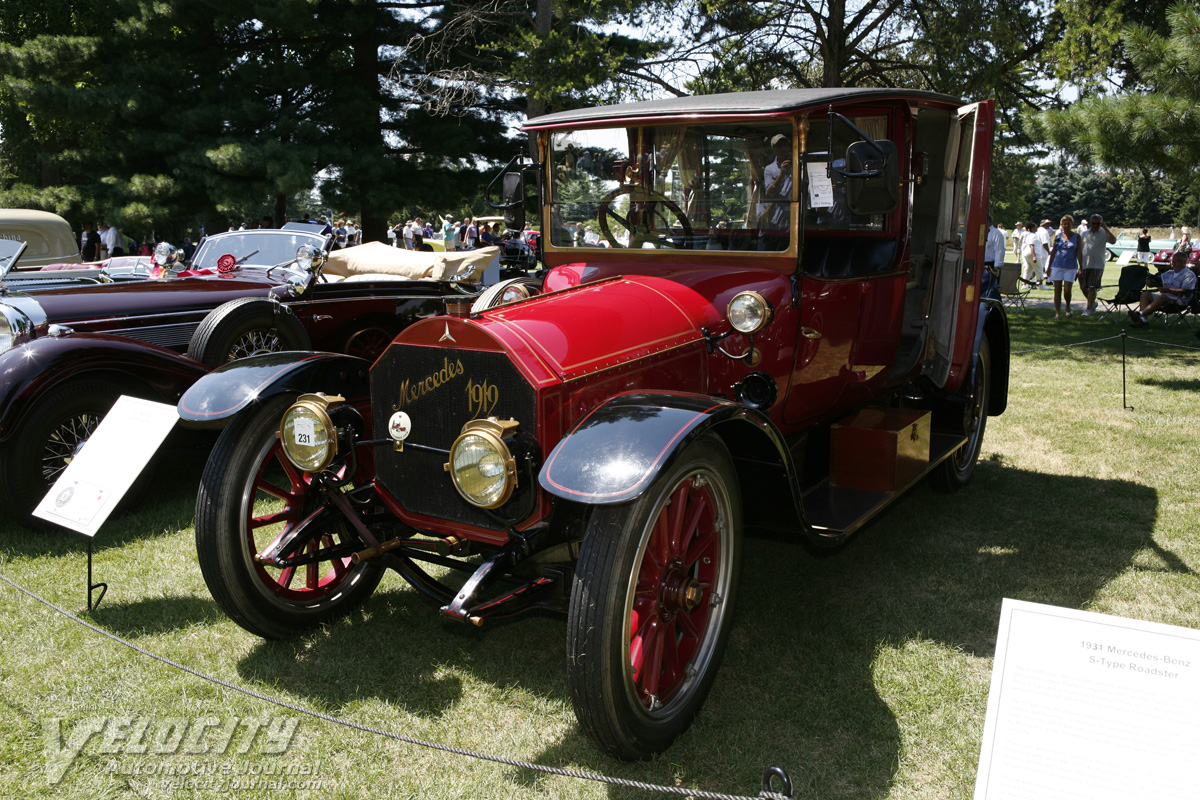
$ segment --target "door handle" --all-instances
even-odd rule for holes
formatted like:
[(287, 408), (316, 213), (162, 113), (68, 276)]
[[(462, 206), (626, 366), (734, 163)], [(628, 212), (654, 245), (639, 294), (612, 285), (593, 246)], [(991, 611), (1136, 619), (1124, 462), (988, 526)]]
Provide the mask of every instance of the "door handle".
[(801, 328), (801, 333), (805, 338), (812, 339), (818, 339), (822, 338), (822, 334), (814, 328), (805, 326)]

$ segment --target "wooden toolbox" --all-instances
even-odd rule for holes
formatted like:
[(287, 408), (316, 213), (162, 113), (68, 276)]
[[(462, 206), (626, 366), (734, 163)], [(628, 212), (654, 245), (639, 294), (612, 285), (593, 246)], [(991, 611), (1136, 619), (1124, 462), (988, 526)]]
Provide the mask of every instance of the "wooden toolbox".
[(831, 485), (880, 492), (889, 492), (902, 489), (923, 473), (928, 466), (930, 450), (930, 413), (926, 411), (888, 408), (868, 407), (834, 424), (831, 430)]

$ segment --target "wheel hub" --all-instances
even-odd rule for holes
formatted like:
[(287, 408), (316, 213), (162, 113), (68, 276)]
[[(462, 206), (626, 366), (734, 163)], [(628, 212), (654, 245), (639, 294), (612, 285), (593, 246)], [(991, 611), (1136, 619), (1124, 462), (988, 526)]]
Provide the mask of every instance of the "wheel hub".
[(678, 611), (691, 612), (702, 602), (704, 588), (700, 581), (690, 577), (684, 573), (682, 562), (673, 561), (668, 567), (662, 581), (659, 602), (659, 610), (664, 619), (670, 620)]

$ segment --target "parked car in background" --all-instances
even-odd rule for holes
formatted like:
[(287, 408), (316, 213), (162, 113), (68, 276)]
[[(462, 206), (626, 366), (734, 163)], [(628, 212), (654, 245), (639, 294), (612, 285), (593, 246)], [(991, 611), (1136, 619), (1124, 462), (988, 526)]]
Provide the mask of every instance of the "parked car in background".
[(135, 282), (83, 285), (30, 292), (0, 291), (0, 487), (0, 508), (23, 523), (40, 525), (28, 514), (120, 395), (126, 394), (172, 404), (199, 377), (221, 364), (250, 354), (283, 351), (331, 350), (351, 356), (361, 372), (408, 323), (440, 312), (446, 300), (477, 292), (476, 282), (497, 251), (455, 255), (388, 253), (409, 259), (405, 270), (389, 262), (346, 267), (348, 257), (369, 255), (370, 244), (326, 259), (328, 239), (316, 232), (285, 229), (228, 232), (207, 237), (186, 269), (172, 271), (170, 257), (159, 258), (156, 275)]
[(12, 209), (0, 209), (0, 241), (25, 242), (26, 249), (22, 257), (20, 269), (37, 269), (51, 264), (82, 263), (78, 240), (66, 220), (56, 214), (38, 210)]
[[(836, 88), (687, 97), (557, 113), (525, 123), (537, 146), (544, 281), (519, 276), (507, 288), (406, 327), (362, 376), (351, 359), (274, 354), (227, 365), (192, 385), (177, 406), (185, 423), (224, 428), (204, 473), (196, 511), (197, 556), (209, 591), (233, 621), (264, 638), (286, 637), (334, 618), (365, 600), (390, 567), (452, 619), (477, 626), (539, 608), (566, 614), (569, 692), (582, 730), (601, 749), (620, 758), (645, 758), (666, 748), (692, 722), (714, 681), (733, 620), (745, 529), (772, 528), (818, 548), (834, 549), (924, 477), (941, 491), (956, 491), (972, 479), (988, 417), (1005, 411), (1010, 343), (1005, 313), (983, 267), (994, 106), (920, 91)], [(520, 170), (503, 177), (508, 230), (522, 230), (525, 188)], [(593, 219), (605, 243), (576, 246), (560, 223)], [(582, 152), (604, 168), (581, 171), (573, 154)], [(374, 635), (408, 636), (379, 626)]]
[[(1116, 242), (1108, 246), (1109, 260), (1116, 260), (1126, 253), (1137, 251), (1138, 233), (1123, 232), (1117, 236)], [(1150, 253), (1156, 253), (1162, 249), (1173, 250), (1177, 240), (1166, 238), (1152, 239), (1150, 243)]]

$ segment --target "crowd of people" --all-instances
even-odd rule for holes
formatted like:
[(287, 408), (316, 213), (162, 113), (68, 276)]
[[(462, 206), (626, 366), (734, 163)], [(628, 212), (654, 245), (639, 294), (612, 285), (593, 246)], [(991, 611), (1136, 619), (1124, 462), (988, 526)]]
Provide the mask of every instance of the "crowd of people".
[(457, 223), (452, 215), (438, 216), (438, 227), (419, 218), (396, 224), (389, 229), (388, 236), (395, 247), (413, 250), (431, 249), (426, 246), (426, 240), (440, 237), (446, 252), (467, 251), (500, 243), (503, 232), (501, 223), (497, 221), (487, 222), (467, 216)]
[[(1011, 234), (994, 225), (990, 228), (985, 259), (999, 265), (1010, 248), (1022, 269), (1021, 277), (1029, 286), (1053, 286), (1055, 319), (1073, 317), (1072, 302), (1074, 284), (1078, 283), (1085, 300), (1084, 316), (1097, 314), (1097, 293), (1109, 254), (1109, 245), (1116, 243), (1116, 236), (1099, 214), (1093, 214), (1076, 228), (1073, 216), (1068, 214), (1061, 217), (1057, 229), (1049, 218), (1037, 223), (1017, 223)], [(1142, 228), (1137, 240), (1136, 261), (1148, 265), (1152, 261), (1151, 238), (1148, 228)], [(1192, 246), (1189, 227), (1185, 227), (1174, 247), (1176, 254), (1182, 253), (1182, 262), (1186, 265)], [(1186, 307), (1195, 289), (1194, 284), (1191, 289), (1165, 295), (1164, 303), (1181, 301)]]

